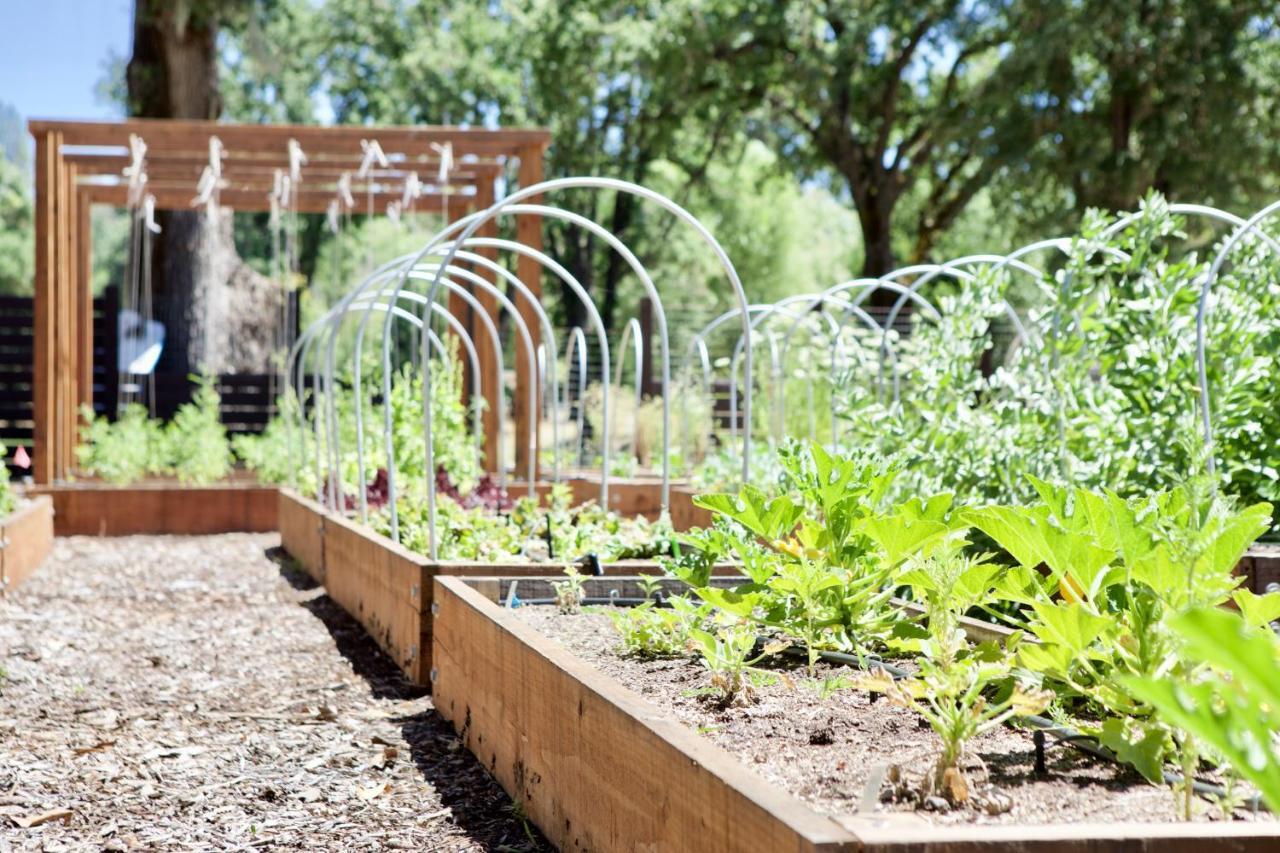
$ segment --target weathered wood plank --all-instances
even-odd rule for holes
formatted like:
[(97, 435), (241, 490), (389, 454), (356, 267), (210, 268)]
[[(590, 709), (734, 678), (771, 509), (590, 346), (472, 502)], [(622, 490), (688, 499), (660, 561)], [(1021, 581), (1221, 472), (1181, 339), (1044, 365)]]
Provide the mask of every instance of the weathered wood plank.
[(187, 486), (164, 482), (120, 486), (91, 482), (59, 485), (42, 485), (31, 488), (30, 494), (44, 494), (52, 498), (55, 512), (55, 534), (60, 535), (94, 535), (111, 536), (153, 534), (204, 535), (232, 532), (270, 532), (278, 529), (276, 491), (274, 487), (232, 482), (206, 486)]
[(731, 756), (663, 715), (662, 710), (593, 669), (468, 588), (460, 578), (437, 577), (435, 593), (438, 608), (434, 647), (435, 662), (434, 705), (452, 723), (466, 746), (481, 760), (552, 842), (564, 849), (616, 850), (633, 849), (747, 851), (856, 850), (855, 836), (742, 768)]
[(671, 486), (671, 505), (670, 510), (672, 525), (678, 531), (683, 531), (710, 526), (713, 520), (713, 515), (710, 511), (694, 505), (693, 498), (699, 491), (686, 486)]
[(277, 494), (277, 515), (282, 547), (316, 583), (324, 584), (324, 511), (320, 505), (287, 488), (280, 488)]
[(29, 503), (0, 521), (0, 591), (10, 590), (31, 576), (46, 558), (51, 550), (54, 536), (54, 513), (52, 500), (45, 496), (36, 496)]
[(1074, 823), (1033, 825), (935, 826), (912, 814), (865, 817), (841, 817), (839, 823), (862, 840), (866, 853), (1101, 853), (1272, 853), (1280, 848), (1280, 828), (1274, 824), (1205, 822), (1149, 824)]

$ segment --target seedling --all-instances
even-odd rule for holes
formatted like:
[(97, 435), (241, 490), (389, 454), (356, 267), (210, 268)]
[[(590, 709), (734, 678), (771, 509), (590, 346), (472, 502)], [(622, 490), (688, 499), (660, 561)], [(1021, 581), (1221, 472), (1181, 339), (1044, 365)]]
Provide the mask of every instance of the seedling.
[(699, 629), (689, 631), (689, 649), (699, 653), (703, 663), (710, 672), (710, 692), (718, 697), (725, 706), (736, 704), (748, 704), (755, 700), (755, 687), (776, 680), (779, 676), (755, 667), (759, 662), (779, 652), (786, 647), (786, 643), (771, 643), (765, 646), (763, 652), (755, 657), (750, 656), (756, 645), (756, 633), (746, 625), (736, 624), (719, 629), (715, 634)]
[(584, 594), (584, 582), (587, 576), (579, 573), (574, 565), (569, 565), (564, 568), (565, 580), (552, 583), (557, 606), (561, 614), (576, 614), (580, 612)]
[(698, 606), (683, 597), (676, 596), (670, 599), (668, 608), (655, 607), (651, 600), (632, 608), (610, 608), (605, 611), (621, 637), (625, 653), (641, 657), (675, 657), (687, 652), (691, 631), (700, 626), (710, 608), (706, 605)]
[(855, 686), (884, 693), (892, 704), (915, 711), (924, 718), (941, 742), (940, 753), (930, 772), (923, 776), (919, 792), (922, 799), (939, 794), (955, 805), (965, 804), (975, 789), (965, 767), (967, 743), (1014, 717), (1039, 714), (1048, 708), (1052, 693), (1017, 684), (1004, 701), (991, 701), (986, 694), (987, 688), (1008, 678), (1009, 672), (1002, 650), (992, 647), (965, 651), (946, 667), (925, 657), (918, 675), (898, 681), (881, 667), (854, 678)]

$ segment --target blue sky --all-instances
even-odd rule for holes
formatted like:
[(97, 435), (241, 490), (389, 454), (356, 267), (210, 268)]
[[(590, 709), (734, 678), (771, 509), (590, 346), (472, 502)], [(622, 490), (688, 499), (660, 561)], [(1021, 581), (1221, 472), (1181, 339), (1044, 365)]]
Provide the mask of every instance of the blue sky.
[(12, 104), (25, 119), (36, 117), (74, 119), (111, 118), (119, 117), (113, 107), (98, 100), (93, 92), (109, 56), (127, 57), (131, 46), (133, 0), (0, 0), (0, 100)]

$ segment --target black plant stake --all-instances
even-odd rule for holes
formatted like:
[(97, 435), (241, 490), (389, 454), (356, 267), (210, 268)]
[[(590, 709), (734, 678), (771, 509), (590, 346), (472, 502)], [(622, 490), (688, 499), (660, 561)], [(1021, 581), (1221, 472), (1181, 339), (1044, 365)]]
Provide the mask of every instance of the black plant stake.
[(549, 560), (554, 561), (555, 557), (552, 527), (553, 519), (549, 511), (546, 517), (545, 539), (548, 549)]

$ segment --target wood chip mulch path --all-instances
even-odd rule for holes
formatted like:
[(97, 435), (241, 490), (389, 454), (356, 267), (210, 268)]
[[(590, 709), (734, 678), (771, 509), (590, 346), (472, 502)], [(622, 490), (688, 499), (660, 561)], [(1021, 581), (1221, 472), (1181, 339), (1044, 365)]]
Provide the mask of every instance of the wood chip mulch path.
[(356, 624), (280, 555), (277, 535), (236, 534), (213, 537), (66, 538), (57, 540), (52, 556), (30, 581), (0, 600), (0, 853), (12, 850), (545, 850), (546, 842), (454, 736), (422, 691), (411, 687)]

